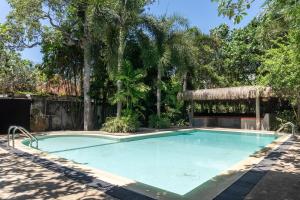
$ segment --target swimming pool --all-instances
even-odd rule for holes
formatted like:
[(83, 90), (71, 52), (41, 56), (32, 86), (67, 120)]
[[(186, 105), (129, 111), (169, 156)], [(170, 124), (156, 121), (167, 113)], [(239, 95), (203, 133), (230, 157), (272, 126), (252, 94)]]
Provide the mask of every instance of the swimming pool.
[(149, 185), (180, 195), (185, 195), (200, 185), (213, 178), (267, 145), (277, 138), (273, 135), (249, 134), (232, 132), (196, 130), (198, 131), (178, 132), (169, 133), (169, 134), (130, 139), (125, 141), (108, 139), (94, 136), (81, 136), (75, 135), (47, 137), (43, 137), (39, 139), (39, 149), (58, 156), (89, 166), (96, 168), (124, 177)]

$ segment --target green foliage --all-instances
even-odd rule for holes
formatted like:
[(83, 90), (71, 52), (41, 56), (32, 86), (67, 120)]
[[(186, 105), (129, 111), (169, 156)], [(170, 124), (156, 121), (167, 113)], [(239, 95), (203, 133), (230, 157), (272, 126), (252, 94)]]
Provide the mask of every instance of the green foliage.
[(184, 109), (184, 102), (178, 100), (177, 98), (177, 94), (180, 92), (181, 92), (182, 87), (180, 77), (172, 76), (169, 81), (168, 80), (165, 84), (164, 91), (165, 94), (162, 103), (163, 101), (163, 106), (165, 110), (165, 116), (173, 122), (174, 121), (176, 121), (182, 118), (183, 117)]
[(174, 127), (175, 126), (180, 128), (189, 126), (189, 122), (183, 119), (181, 119), (177, 121), (174, 123)]
[(132, 65), (129, 61), (125, 61), (121, 73), (115, 76), (115, 80), (121, 80), (122, 82), (122, 89), (116, 93), (112, 99), (112, 101), (115, 105), (117, 102), (121, 102), (125, 104), (127, 109), (133, 109), (135, 105), (136, 107), (140, 99), (142, 99), (146, 97), (146, 93), (149, 91), (149, 87), (147, 86), (142, 82), (146, 74), (142, 69), (133, 69)]
[[(161, 112), (161, 92), (163, 88), (164, 84), (163, 79), (164, 74), (168, 69), (173, 67), (184, 66), (184, 60), (188, 56), (181, 56), (185, 50), (189, 48), (182, 41), (188, 41), (183, 39), (185, 29), (187, 28), (187, 20), (184, 18), (174, 15), (170, 17), (164, 16), (157, 18), (151, 16), (145, 17), (143, 23), (146, 29), (149, 33), (151, 38), (153, 36), (152, 45), (146, 45), (153, 48), (145, 49), (144, 52), (149, 52), (150, 56), (145, 57), (154, 59), (148, 62), (151, 67), (155, 67), (157, 71), (156, 84), (156, 94), (157, 100), (156, 104), (157, 108), (157, 115), (160, 116)], [(185, 69), (180, 71), (186, 71)]]
[(292, 43), (281, 42), (280, 41), (274, 41), (274, 48), (267, 50), (265, 55), (263, 57), (263, 61), (262, 66), (260, 69), (260, 78), (259, 80), (261, 84), (272, 86), (274, 90), (275, 90), (284, 95), (294, 96), (294, 97), (299, 95), (300, 85), (300, 63), (297, 58), (298, 52), (295, 51), (295, 45)]
[(129, 117), (114, 117), (110, 118), (107, 118), (105, 124), (104, 122), (102, 130), (111, 133), (132, 133), (136, 131), (138, 127), (136, 125), (135, 119), (133, 119)]
[(22, 91), (25, 92), (34, 92), (36, 89), (36, 85), (37, 81), (36, 72), (32, 67), (29, 61), (23, 61), (19, 58), (16, 58), (16, 60), (12, 60), (8, 61), (13, 65), (1, 66), (0, 67), (0, 92), (4, 93), (13, 92), (13, 93)]
[(71, 94), (81, 95), (77, 92), (80, 87), (82, 77), (83, 57), (83, 51), (79, 46), (75, 45), (70, 45), (66, 44), (66, 39), (62, 35), (62, 33), (54, 29), (48, 29), (44, 34), (43, 42), (41, 46), (41, 51), (43, 54), (43, 65), (38, 68), (45, 75), (45, 79), (49, 81), (47, 82), (52, 82), (55, 77), (59, 76), (64, 80), (68, 80), (69, 83), (72, 83), (70, 89)]
[(38, 71), (36, 70), (31, 62), (27, 60), (23, 60), (20, 55), (14, 51), (8, 49), (0, 44), (0, 93), (4, 93), (13, 92), (13, 93), (20, 92), (34, 92), (36, 89), (36, 85), (38, 81)]
[(102, 130), (111, 133), (132, 133), (137, 131), (140, 126), (140, 124), (138, 120), (138, 115), (132, 111), (130, 110), (125, 110), (122, 117), (115, 117), (107, 118), (105, 124), (104, 122)]
[[(70, 1), (54, 0), (9, 0), (12, 9), (5, 23), (0, 25), (0, 92), (35, 92), (37, 84), (54, 81), (57, 76), (82, 89), (84, 80), (88, 82), (83, 75), (87, 70), (83, 71), (84, 62), (91, 68), (91, 87), (88, 94), (99, 104), (104, 105), (120, 102), (126, 107), (122, 118), (110, 118), (104, 127), (119, 132), (131, 131), (138, 127), (135, 123), (142, 119), (147, 119), (149, 114), (155, 112), (156, 105), (161, 105), (161, 112), (165, 113), (163, 117), (151, 116), (149, 120), (149, 125), (160, 128), (170, 126), (170, 120), (176, 125), (185, 125), (186, 113), (186, 104), (177, 100), (177, 94), (182, 90), (259, 84), (270, 86), (282, 97), (289, 100), (295, 110), (300, 101), (300, 28), (300, 5), (299, 0), (266, 0), (264, 10), (261, 14), (244, 28), (231, 30), (228, 26), (224, 24), (212, 30), (210, 34), (204, 34), (196, 28), (189, 28), (187, 20), (177, 15), (157, 17), (151, 16), (144, 12), (145, 6), (154, 1), (146, 0), (130, 0), (124, 1), (100, 0), (86, 1), (80, 0)], [(219, 14), (226, 16), (238, 23), (245, 15), (253, 0), (211, 0), (219, 3)], [(41, 45), (44, 56), (42, 64), (34, 67), (30, 62), (21, 59), (16, 50), (21, 50), (27, 47), (31, 47)], [(117, 80), (121, 82), (123, 86), (118, 89), (116, 85)], [(154, 98), (157, 93), (161, 94), (161, 100)], [(300, 108), (296, 118), (300, 122)], [(291, 120), (283, 113), (283, 119)], [(133, 112), (141, 114), (134, 117)]]
[[(272, 128), (273, 130), (277, 130), (286, 123), (288, 122), (292, 122), (292, 123), (296, 124), (298, 123), (294, 111), (290, 110), (283, 110), (285, 111), (276, 112), (276, 116), (275, 120), (273, 120)], [(284, 130), (287, 132), (291, 132), (291, 130)], [(292, 127), (288, 127), (286, 128), (290, 128)]]
[(245, 85), (250, 85), (254, 84), (257, 74), (257, 70), (259, 67), (261, 62), (260, 57), (263, 53), (263, 49), (257, 36), (257, 23), (255, 20), (246, 27), (242, 29), (229, 30), (229, 27), (225, 25), (222, 25), (211, 31), (211, 35), (215, 41), (216, 44), (218, 45), (215, 54), (212, 55), (213, 57), (207, 65), (212, 71), (212, 77), (215, 77), (214, 84), (220, 87), (236, 86)]
[[(294, 39), (291, 35), (287, 41), (284, 39), (282, 42), (282, 38), (274, 42), (274, 48), (269, 49), (263, 57), (262, 67), (259, 69), (260, 75), (258, 80), (260, 84), (264, 85), (271, 86), (277, 94), (279, 96), (289, 99), (294, 107), (299, 106), (300, 92), (300, 63), (298, 58), (299, 54), (296, 46), (293, 42), (289, 42)], [(300, 115), (299, 111), (292, 111), (292, 116), (288, 117), (285, 114), (281, 119), (286, 120), (293, 116), (293, 117), (298, 124), (300, 124)]]
[(174, 15), (170, 17), (163, 16), (159, 18), (156, 18), (152, 16), (148, 16), (143, 19), (144, 20), (143, 24), (148, 32), (154, 38), (151, 45), (149, 45), (147, 49), (143, 49), (145, 54), (150, 54), (152, 59), (148, 64), (156, 67), (164, 73), (168, 66), (173, 64), (178, 65), (179, 60), (177, 60), (178, 56), (186, 50), (187, 48), (184, 49), (183, 40), (183, 33), (187, 27), (187, 20), (184, 18), (177, 15)]
[(155, 128), (162, 129), (169, 128), (171, 125), (170, 119), (168, 117), (164, 116), (158, 117), (160, 116), (155, 115), (151, 115), (150, 117), (149, 115), (149, 119), (148, 124), (150, 128)]
[(235, 24), (236, 23), (240, 23), (240, 22), (243, 18), (243, 17), (247, 15), (247, 9), (249, 9), (251, 5), (252, 2), (256, 0), (210, 0), (213, 2), (217, 2), (219, 3), (218, 12), (219, 10), (219, 15), (221, 15), (229, 17), (229, 19), (234, 19)]

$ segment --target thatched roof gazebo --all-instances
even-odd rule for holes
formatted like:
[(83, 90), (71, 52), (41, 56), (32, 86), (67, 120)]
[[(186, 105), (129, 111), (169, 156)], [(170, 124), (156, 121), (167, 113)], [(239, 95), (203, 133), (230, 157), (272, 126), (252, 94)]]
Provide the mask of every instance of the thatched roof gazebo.
[(191, 113), (189, 114), (193, 117), (194, 108), (193, 103), (195, 101), (203, 101), (201, 102), (210, 101), (227, 101), (250, 100), (255, 100), (256, 107), (255, 112), (256, 110), (256, 129), (261, 129), (260, 112), (260, 101), (262, 100), (266, 101), (271, 98), (275, 96), (270, 87), (256, 86), (243, 86), (241, 87), (237, 87), (219, 88), (211, 89), (191, 90), (187, 90), (183, 92), (178, 94), (178, 99), (186, 101), (190, 101), (192, 106)]
[(273, 96), (272, 90), (270, 87), (252, 86), (243, 86), (241, 87), (236, 87), (220, 88), (210, 89), (192, 90), (188, 90), (178, 95), (179, 98), (185, 100), (199, 100), (203, 101), (210, 100), (231, 100), (250, 99), (255, 99), (257, 96), (257, 92), (259, 92), (259, 97), (262, 98), (269, 98)]

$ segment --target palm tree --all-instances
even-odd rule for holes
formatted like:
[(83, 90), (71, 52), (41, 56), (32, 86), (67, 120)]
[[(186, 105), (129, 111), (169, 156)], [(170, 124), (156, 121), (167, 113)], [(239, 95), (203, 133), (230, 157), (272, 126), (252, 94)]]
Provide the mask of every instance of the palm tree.
[[(114, 0), (116, 1), (108, 0), (95, 0), (96, 4), (94, 9), (98, 17), (93, 21), (101, 21), (105, 20), (104, 24), (95, 25), (92, 27), (96, 29), (99, 27), (106, 26), (108, 29), (108, 31), (102, 31), (102, 35), (100, 34), (98, 36), (104, 38), (106, 45), (106, 61), (108, 65), (108, 69), (110, 77), (113, 81), (116, 81), (117, 90), (116, 95), (118, 96), (123, 90), (123, 84), (121, 79), (116, 79), (116, 77), (122, 77), (121, 74), (123, 73), (124, 63), (124, 52), (127, 45), (126, 45), (128, 38), (128, 33), (136, 28), (136, 26), (143, 11), (145, 6), (153, 2), (152, 0)], [(117, 117), (121, 117), (122, 109), (122, 100), (117, 101)]]
[[(126, 46), (126, 40), (127, 34), (130, 28), (135, 25), (143, 10), (144, 6), (145, 6), (149, 3), (151, 3), (151, 1), (147, 0), (119, 0), (117, 5), (115, 14), (116, 18), (116, 23), (118, 30), (118, 40), (117, 61), (117, 70), (118, 74), (122, 73), (124, 60), (124, 53)], [(118, 101), (117, 104), (117, 117), (120, 117), (122, 112), (122, 101)], [(122, 80), (117, 80), (117, 93), (120, 93), (122, 90)]]
[(175, 60), (175, 69), (176, 73), (182, 80), (182, 91), (186, 91), (187, 89), (187, 84), (188, 74), (192, 75), (193, 72), (196, 67), (199, 67), (199, 59), (201, 55), (200, 56), (201, 53), (196, 43), (196, 40), (199, 33), (199, 30), (196, 28), (192, 28), (185, 31), (178, 35), (178, 42), (176, 46), (176, 51), (174, 51), (174, 55), (173, 56)]
[(157, 89), (156, 93), (157, 101), (156, 105), (157, 109), (157, 116), (160, 117), (161, 115), (161, 94), (162, 78), (165, 68), (175, 63), (177, 59), (174, 59), (178, 54), (180, 46), (180, 41), (182, 36), (182, 32), (187, 26), (187, 20), (181, 17), (176, 15), (169, 17), (165, 16), (159, 17), (161, 18), (156, 18), (152, 16), (145, 16), (143, 24), (149, 37), (152, 38), (154, 45), (154, 52), (151, 53), (156, 55), (152, 57), (156, 59), (154, 63), (157, 68)]

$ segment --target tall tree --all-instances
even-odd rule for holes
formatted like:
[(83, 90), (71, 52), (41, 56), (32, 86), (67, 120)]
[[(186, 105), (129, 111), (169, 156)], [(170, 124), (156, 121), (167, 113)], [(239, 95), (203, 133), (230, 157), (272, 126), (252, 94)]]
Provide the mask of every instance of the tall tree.
[(20, 54), (13, 50), (11, 50), (5, 47), (5, 42), (9, 40), (9, 34), (7, 34), (7, 28), (4, 24), (0, 24), (0, 93), (19, 92), (34, 92), (36, 89), (36, 85), (37, 77), (33, 65), (30, 61), (22, 59)]
[(92, 60), (91, 49), (93, 37), (98, 37), (97, 33), (99, 24), (95, 19), (95, 16), (110, 16), (111, 11), (118, 6), (117, 2), (106, 0), (92, 0), (88, 1), (82, 0), (69, 1), (61, 0), (55, 1), (45, 0), (9, 0), (12, 10), (9, 15), (7, 23), (10, 28), (12, 37), (13, 37), (14, 46), (20, 49), (33, 47), (40, 44), (42, 39), (49, 28), (49, 27), (61, 33), (64, 43), (71, 46), (77, 45), (83, 50), (83, 84), (84, 106), (84, 129), (87, 130), (91, 129), (91, 108), (90, 85), (91, 70)]
[(297, 48), (293, 41), (289, 41), (294, 39), (291, 34), (286, 42), (281, 39), (273, 42), (275, 46), (267, 51), (263, 58), (262, 66), (259, 70), (260, 72), (259, 83), (265, 85), (271, 86), (278, 95), (286, 98), (290, 100), (292, 104), (296, 106), (295, 113), (295, 117), (299, 127), (300, 125), (300, 70), (300, 62), (297, 56), (295, 49)]
[[(117, 72), (118, 74), (122, 73), (124, 60), (124, 51), (126, 47), (126, 39), (128, 35), (128, 31), (132, 28), (138, 24), (139, 17), (140, 17), (142, 12), (144, 11), (144, 7), (149, 4), (153, 2), (153, 0), (117, 0), (115, 8), (114, 6), (114, 11), (112, 12), (111, 13), (115, 20), (116, 26), (118, 30), (118, 39), (117, 62)], [(122, 102), (118, 100), (117, 105), (117, 117), (121, 117), (122, 107)], [(117, 93), (121, 92), (122, 90), (122, 82), (121, 80), (117, 80)]]
[(172, 62), (172, 58), (176, 58), (174, 55), (177, 49), (182, 32), (184, 30), (187, 28), (187, 21), (183, 18), (175, 15), (170, 17), (163, 16), (159, 19), (150, 16), (145, 18), (145, 22), (144, 24), (147, 29), (153, 38), (154, 38), (155, 50), (154, 50), (156, 55), (152, 58), (157, 58), (155, 62), (155, 66), (157, 67), (157, 86), (156, 84), (157, 89), (156, 93), (157, 101), (156, 105), (157, 109), (157, 116), (160, 117), (161, 115), (161, 98), (162, 78), (164, 71), (168, 65), (169, 67)]
[(197, 28), (192, 28), (185, 31), (184, 31), (180, 34), (178, 34), (178, 43), (176, 49), (173, 54), (173, 60), (175, 60), (174, 66), (176, 70), (176, 74), (180, 76), (182, 81), (182, 91), (186, 91), (187, 90), (188, 80), (188, 76), (192, 76), (195, 69), (201, 66), (200, 65), (199, 58), (201, 57), (201, 53), (196, 43), (196, 38), (198, 37), (199, 31)]
[[(287, 96), (291, 101), (293, 103), (297, 104), (297, 112), (296, 116), (299, 126), (300, 124), (300, 93), (299, 82), (296, 77), (298, 77), (300, 73), (299, 63), (300, 59), (300, 33), (299, 29), (300, 23), (300, 0), (265, 0), (264, 12), (260, 17), (261, 23), (259, 28), (260, 30), (261, 44), (265, 49), (265, 53), (261, 58), (262, 66), (259, 70), (260, 76), (258, 80), (258, 83), (272, 86), (278, 94)], [(219, 2), (219, 14), (227, 16), (230, 18), (234, 17), (236, 23), (239, 23), (243, 16), (247, 14), (246, 11), (255, 0), (238, 0), (234, 1), (230, 0), (212, 0), (218, 2)]]

